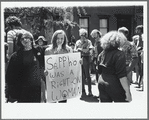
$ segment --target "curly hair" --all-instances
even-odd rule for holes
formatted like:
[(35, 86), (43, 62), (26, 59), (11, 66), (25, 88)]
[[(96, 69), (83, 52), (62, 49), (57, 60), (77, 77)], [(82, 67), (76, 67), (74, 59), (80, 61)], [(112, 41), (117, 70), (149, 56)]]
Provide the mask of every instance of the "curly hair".
[(13, 26), (22, 27), (22, 25), (21, 21), (18, 17), (14, 16), (8, 16), (10, 17), (6, 18), (6, 24), (11, 27)]
[(26, 31), (19, 33), (17, 39), (17, 44), (22, 50), (24, 47), (21, 42), (21, 38), (24, 37), (22, 36), (29, 37), (32, 42), (32, 48), (34, 45), (34, 39), (32, 33), (29, 32), (29, 31)]
[(124, 35), (124, 34), (117, 31), (111, 31), (107, 33), (101, 38), (100, 42), (101, 40), (101, 48), (102, 46), (103, 50), (107, 50), (116, 49), (124, 45), (125, 43), (126, 41), (127, 43), (127, 39)]
[(84, 36), (87, 37), (88, 33), (86, 29), (82, 28), (80, 29), (79, 30), (79, 34), (80, 36)]
[(58, 47), (57, 44), (57, 38), (58, 34), (63, 34), (64, 36), (64, 41), (62, 45), (62, 49), (66, 49), (66, 45), (68, 42), (68, 40), (66, 34), (63, 30), (56, 30), (53, 35), (51, 41), (51, 42), (53, 45), (53, 49), (57, 48)]

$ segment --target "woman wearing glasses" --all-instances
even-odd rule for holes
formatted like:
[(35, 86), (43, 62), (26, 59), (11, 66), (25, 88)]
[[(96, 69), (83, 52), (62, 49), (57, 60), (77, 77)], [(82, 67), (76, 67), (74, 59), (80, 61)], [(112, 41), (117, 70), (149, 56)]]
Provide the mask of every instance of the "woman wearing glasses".
[(43, 49), (39, 48), (40, 47), (35, 48), (33, 47), (34, 43), (34, 40), (32, 35), (30, 32), (26, 31), (26, 32), (19, 34), (18, 39), (17, 45), (21, 48), (11, 56), (6, 73), (6, 85), (8, 89), (7, 91), (8, 97), (8, 102), (23, 102), (27, 103), (32, 102), (37, 102), (37, 103), (41, 102), (41, 80), (43, 72), (41, 68), (44, 66), (43, 56), (44, 54)]

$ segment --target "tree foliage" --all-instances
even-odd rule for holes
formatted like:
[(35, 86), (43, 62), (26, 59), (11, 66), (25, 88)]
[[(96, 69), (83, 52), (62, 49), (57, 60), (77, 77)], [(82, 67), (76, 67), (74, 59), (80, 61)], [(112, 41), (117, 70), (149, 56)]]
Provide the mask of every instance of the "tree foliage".
[(79, 25), (74, 21), (73, 20), (73, 12), (74, 8), (76, 8), (77, 12), (79, 16), (86, 15), (86, 12), (84, 8), (83, 7), (15, 7), (13, 8), (5, 8), (4, 10), (4, 14), (9, 14), (14, 15), (18, 17), (22, 20), (26, 21), (26, 25), (30, 26), (30, 31), (35, 35), (39, 36), (41, 33), (41, 31), (44, 31), (46, 29), (54, 28), (56, 27), (67, 30), (71, 30), (68, 28), (74, 28), (72, 27), (78, 26), (79, 28)]
[(5, 13), (11, 13), (13, 16), (13, 14), (20, 18), (24, 20), (26, 20), (27, 24), (31, 26), (31, 30), (35, 32), (36, 33), (38, 33), (42, 30), (40, 29), (45, 29), (47, 26), (47, 24), (56, 25), (61, 26), (59, 27), (64, 27), (64, 25), (67, 29), (69, 27), (73, 27), (77, 24), (69, 18), (71, 13), (72, 16), (73, 12), (73, 8), (67, 7), (68, 8), (56, 7), (18, 7), (20, 8), (16, 7), (14, 8), (5, 8)]

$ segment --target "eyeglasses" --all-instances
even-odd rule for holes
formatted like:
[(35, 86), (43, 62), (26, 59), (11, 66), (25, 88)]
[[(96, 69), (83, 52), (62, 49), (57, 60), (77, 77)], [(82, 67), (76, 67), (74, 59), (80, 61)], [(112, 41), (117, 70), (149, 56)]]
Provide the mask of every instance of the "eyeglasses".
[(31, 38), (29, 37), (23, 37), (22, 36), (21, 41), (27, 41), (25, 40), (29, 41), (27, 40), (31, 41)]

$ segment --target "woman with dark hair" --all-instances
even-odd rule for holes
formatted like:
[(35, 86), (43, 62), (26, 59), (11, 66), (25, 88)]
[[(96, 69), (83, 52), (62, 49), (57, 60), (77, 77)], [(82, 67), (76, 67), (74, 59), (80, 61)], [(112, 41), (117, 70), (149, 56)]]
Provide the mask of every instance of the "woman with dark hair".
[(35, 42), (36, 45), (43, 46), (47, 45), (47, 42), (44, 36), (39, 36), (37, 40)]
[(120, 33), (116, 31), (111, 31), (103, 36), (101, 39), (101, 46), (103, 49), (103, 51), (99, 54), (98, 59), (98, 71), (100, 75), (98, 79), (98, 89), (99, 87), (100, 98), (101, 102), (124, 102), (131, 101), (131, 94), (129, 84), (127, 79), (126, 66), (126, 61), (125, 54), (123, 51), (119, 50), (119, 47), (123, 46), (123, 45), (127, 40), (124, 34)]
[(20, 33), (18, 36), (18, 40), (17, 45), (19, 46), (19, 50), (17, 52), (13, 53), (10, 59), (6, 73), (6, 83), (8, 90), (7, 89), (8, 95), (8, 102), (15, 102), (15, 101), (19, 102), (23, 102), (27, 103), (32, 102), (37, 102), (37, 103), (41, 102), (41, 82), (42, 76), (44, 73), (45, 72), (41, 69), (44, 65), (44, 61), (43, 60), (44, 54), (43, 49), (38, 47), (36, 48), (34, 48), (34, 41), (33, 37), (31, 33), (27, 31), (23, 32), (25, 33)]
[[(55, 31), (52, 37), (51, 43), (52, 43), (45, 51), (45, 55), (61, 54), (68, 53), (72, 52), (71, 46), (70, 48), (67, 44), (67, 41), (68, 43), (67, 37), (64, 31), (62, 30), (58, 30), (56, 31)], [(58, 101), (61, 102), (67, 102), (67, 100), (62, 100), (64, 101)]]

